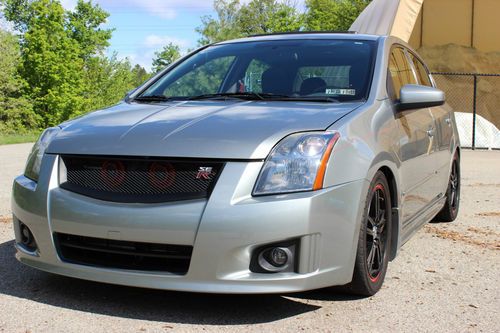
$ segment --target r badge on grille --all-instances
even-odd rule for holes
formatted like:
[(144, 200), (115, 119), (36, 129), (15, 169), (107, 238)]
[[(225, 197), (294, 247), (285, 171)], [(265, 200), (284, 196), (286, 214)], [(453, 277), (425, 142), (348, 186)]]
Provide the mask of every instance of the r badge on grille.
[(213, 168), (211, 167), (199, 167), (197, 175), (196, 174), (196, 179), (210, 180), (210, 177), (213, 173)]

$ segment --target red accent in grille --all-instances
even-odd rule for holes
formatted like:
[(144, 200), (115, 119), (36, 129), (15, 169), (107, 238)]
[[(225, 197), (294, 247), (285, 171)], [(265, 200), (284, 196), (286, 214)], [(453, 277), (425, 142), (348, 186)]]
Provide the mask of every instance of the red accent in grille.
[(150, 165), (148, 176), (151, 185), (159, 189), (163, 190), (168, 188), (174, 183), (176, 174), (175, 168), (169, 163), (163, 163), (155, 162)]
[(126, 176), (125, 167), (121, 161), (113, 160), (115, 161), (107, 160), (103, 162), (100, 172), (101, 179), (108, 185), (113, 188), (120, 186), (125, 180)]

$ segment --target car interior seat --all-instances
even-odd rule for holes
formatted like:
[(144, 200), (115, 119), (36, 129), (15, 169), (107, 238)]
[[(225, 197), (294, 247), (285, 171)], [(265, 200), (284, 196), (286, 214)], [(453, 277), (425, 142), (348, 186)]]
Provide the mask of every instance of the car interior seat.
[(317, 77), (311, 77), (313, 78), (308, 78), (304, 80), (301, 84), (300, 89), (300, 95), (310, 95), (310, 94), (323, 92), (324, 93), (327, 86), (326, 82), (321, 78)]
[(266, 70), (262, 75), (261, 84), (263, 93), (267, 93), (283, 95), (293, 95), (293, 80), (294, 82), (293, 72), (283, 67), (273, 67)]

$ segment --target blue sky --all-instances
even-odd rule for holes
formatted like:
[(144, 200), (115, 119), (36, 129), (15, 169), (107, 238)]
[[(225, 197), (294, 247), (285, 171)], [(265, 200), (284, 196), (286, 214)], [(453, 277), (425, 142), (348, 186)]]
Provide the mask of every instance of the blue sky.
[[(108, 20), (107, 27), (114, 28), (113, 36), (110, 42), (109, 55), (116, 51), (120, 59), (128, 57), (132, 63), (137, 63), (149, 70), (154, 53), (170, 42), (178, 44), (184, 52), (188, 49), (196, 47), (199, 36), (194, 29), (201, 24), (200, 16), (213, 14), (212, 0), (93, 0), (110, 14)], [(63, 6), (68, 9), (73, 9), (77, 0), (61, 0)]]
[[(174, 43), (180, 46), (183, 52), (196, 47), (200, 35), (195, 32), (195, 28), (201, 25), (201, 17), (205, 15), (214, 15), (213, 6), (213, 0), (92, 0), (98, 4), (110, 14), (107, 26), (115, 28), (109, 50), (110, 56), (115, 50), (120, 58), (128, 58), (133, 63), (139, 64), (149, 71), (154, 53), (170, 42)], [(73, 9), (78, 0), (60, 0), (64, 7), (68, 9)], [(304, 0), (286, 0), (300, 8), (304, 7)], [(251, 0), (239, 0), (243, 3), (247, 3)]]
[[(205, 15), (214, 15), (213, 6), (213, 0), (93, 0), (92, 2), (98, 4), (110, 14), (106, 27), (115, 29), (108, 52), (109, 56), (117, 51), (119, 59), (127, 58), (134, 64), (139, 64), (148, 70), (150, 70), (154, 53), (170, 42), (180, 45), (182, 52), (196, 47), (200, 35), (195, 32), (195, 28), (201, 25), (201, 17)], [(75, 7), (77, 0), (60, 0), (63, 6), (70, 11)], [(299, 8), (304, 7), (304, 0), (282, 0), (291, 2)], [(9, 30), (9, 25), (4, 21), (0, 20), (0, 26)], [(247, 3), (251, 0), (239, 0), (243, 3)]]

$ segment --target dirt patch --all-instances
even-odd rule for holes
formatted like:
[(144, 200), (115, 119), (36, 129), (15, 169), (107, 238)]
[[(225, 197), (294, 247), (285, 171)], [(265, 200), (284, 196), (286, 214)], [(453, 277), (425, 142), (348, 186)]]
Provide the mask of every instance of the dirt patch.
[(500, 217), (500, 212), (482, 212), (474, 214), (477, 216), (486, 217)]
[(496, 184), (482, 183), (476, 183), (472, 184), (468, 184), (465, 186), (472, 187), (500, 187), (500, 184)]
[[(471, 236), (455, 231), (448, 230), (444, 229), (434, 226), (430, 225), (426, 225), (424, 229), (426, 232), (434, 234), (437, 237), (443, 239), (447, 239), (461, 242), (490, 249), (496, 250), (500, 250), (500, 241), (498, 240), (491, 241), (485, 240), (476, 239)], [(498, 237), (497, 233), (483, 230), (477, 228), (469, 227), (468, 231), (478, 234)]]
[(474, 227), (470, 227), (466, 229), (468, 230), (467, 231), (477, 234), (488, 236), (494, 236), (499, 238), (500, 240), (500, 234), (497, 233), (491, 230), (487, 230)]
[(4, 216), (0, 216), (0, 224), (3, 223), (8, 224), (6, 223), (11, 223), (12, 221), (12, 217)]

